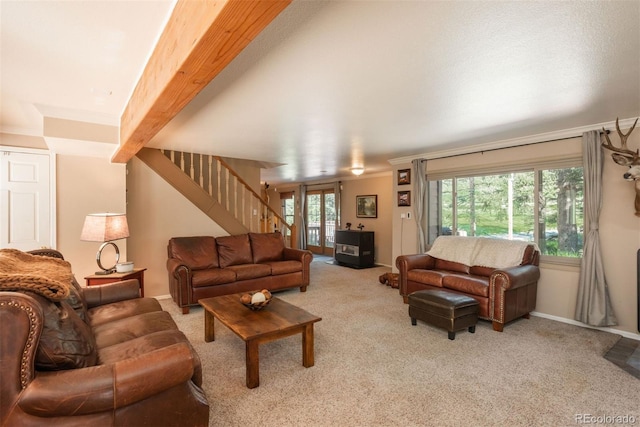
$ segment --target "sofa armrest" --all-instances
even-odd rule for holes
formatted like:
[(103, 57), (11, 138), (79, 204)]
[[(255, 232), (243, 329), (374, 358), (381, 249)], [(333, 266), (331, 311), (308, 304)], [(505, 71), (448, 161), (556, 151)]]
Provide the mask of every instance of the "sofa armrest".
[(489, 294), (490, 298), (489, 315), (493, 323), (493, 329), (497, 331), (502, 331), (503, 326), (510, 321), (523, 316), (528, 316), (531, 311), (535, 310), (537, 289), (537, 283), (540, 276), (540, 272), (539, 267), (532, 265), (522, 265), (515, 267), (495, 270), (489, 278)]
[(311, 251), (291, 248), (285, 247), (283, 253), (283, 260), (295, 260), (301, 262), (302, 266), (302, 280), (300, 286), (301, 292), (305, 292), (307, 287), (310, 283), (310, 264), (313, 258), (313, 254)]
[(413, 269), (431, 269), (435, 264), (435, 259), (429, 255), (425, 254), (414, 254), (412, 255), (401, 255), (396, 258), (396, 267), (399, 269), (397, 270), (406, 272)]
[(191, 268), (182, 261), (175, 258), (168, 258), (166, 265), (168, 273), (169, 289), (173, 299), (176, 304), (183, 309), (183, 314), (188, 313), (188, 306), (192, 303), (191, 299), (192, 289), (192, 276), (193, 272)]
[(193, 374), (194, 361), (188, 343), (178, 343), (173, 345), (109, 365), (103, 365), (86, 368), (51, 372), (40, 372), (22, 393), (18, 403), (22, 410), (32, 415), (45, 417), (62, 416), (73, 416), (110, 411), (136, 403), (190, 380)]
[(413, 254), (411, 255), (401, 255), (396, 258), (396, 266), (399, 272), (398, 283), (399, 293), (404, 297), (408, 296), (407, 285), (407, 272), (413, 269), (432, 269), (435, 264), (435, 259), (429, 255), (425, 254)]
[(540, 274), (539, 266), (529, 265), (522, 265), (519, 266), (495, 270), (491, 275), (489, 282), (494, 291), (498, 291), (498, 287), (504, 290), (510, 289), (514, 289), (535, 283), (539, 280)]
[(191, 276), (191, 268), (185, 264), (181, 261), (175, 258), (167, 259), (166, 267), (169, 274), (179, 279), (180, 275), (187, 274), (187, 276)]
[(100, 285), (91, 286), (87, 287), (83, 287), (83, 295), (88, 308), (94, 307), (107, 304), (130, 299), (140, 298), (140, 286), (137, 279), (130, 279), (127, 280)]
[(307, 250), (296, 249), (284, 247), (283, 258), (286, 260), (296, 260), (301, 262), (306, 265), (310, 264), (313, 258), (313, 253)]

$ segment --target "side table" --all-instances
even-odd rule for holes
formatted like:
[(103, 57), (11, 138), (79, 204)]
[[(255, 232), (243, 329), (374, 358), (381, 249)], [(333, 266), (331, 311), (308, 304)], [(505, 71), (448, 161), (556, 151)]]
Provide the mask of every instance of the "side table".
[(123, 273), (113, 273), (104, 275), (100, 275), (96, 274), (85, 277), (87, 287), (88, 286), (93, 286), (122, 281), (130, 279), (137, 279), (139, 283), (140, 287), (140, 293), (141, 297), (144, 297), (144, 272), (147, 268), (134, 268), (133, 272)]

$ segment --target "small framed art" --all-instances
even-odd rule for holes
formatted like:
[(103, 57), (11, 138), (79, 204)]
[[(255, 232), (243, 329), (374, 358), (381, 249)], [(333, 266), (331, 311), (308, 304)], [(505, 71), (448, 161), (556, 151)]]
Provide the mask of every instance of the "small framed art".
[(356, 197), (356, 216), (359, 218), (377, 218), (377, 195), (360, 195)]
[(409, 191), (398, 191), (398, 206), (411, 206), (411, 192)]
[(411, 169), (402, 169), (397, 171), (397, 179), (398, 185), (404, 185), (411, 184)]

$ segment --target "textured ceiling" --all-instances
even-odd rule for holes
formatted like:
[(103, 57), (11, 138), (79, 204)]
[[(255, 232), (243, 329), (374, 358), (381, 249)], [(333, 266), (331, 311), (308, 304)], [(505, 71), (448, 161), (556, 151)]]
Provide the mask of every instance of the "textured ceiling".
[[(312, 180), (348, 174), (352, 166), (363, 165), (367, 174), (390, 169), (389, 159), (576, 128), (640, 115), (640, 1), (534, 1), (495, 2), (473, 1), (304, 1), (296, 0), (203, 91), (147, 146), (205, 153), (283, 164), (263, 172), (263, 179), (273, 183)], [(30, 128), (26, 115), (67, 109), (118, 118), (171, 8), (172, 2), (71, 2), (34, 2), (30, 7), (2, 2), (2, 127)], [(77, 100), (93, 88), (115, 88), (102, 104)], [(5, 111), (5, 100), (19, 101), (21, 108)], [(10, 16), (23, 10), (19, 22)]]

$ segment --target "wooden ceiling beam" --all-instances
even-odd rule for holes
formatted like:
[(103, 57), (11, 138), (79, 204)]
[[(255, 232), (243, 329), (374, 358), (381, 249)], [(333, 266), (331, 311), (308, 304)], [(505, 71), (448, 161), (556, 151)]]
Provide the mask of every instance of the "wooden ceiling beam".
[(290, 4), (292, 0), (178, 0), (171, 16), (122, 115), (120, 122), (120, 145), (112, 157), (112, 162), (125, 163), (133, 157), (259, 34), (282, 11)]

